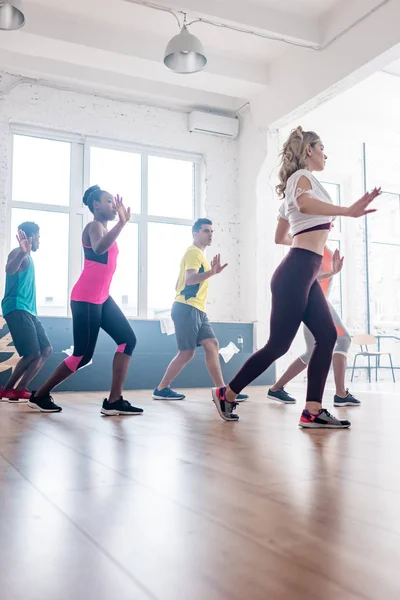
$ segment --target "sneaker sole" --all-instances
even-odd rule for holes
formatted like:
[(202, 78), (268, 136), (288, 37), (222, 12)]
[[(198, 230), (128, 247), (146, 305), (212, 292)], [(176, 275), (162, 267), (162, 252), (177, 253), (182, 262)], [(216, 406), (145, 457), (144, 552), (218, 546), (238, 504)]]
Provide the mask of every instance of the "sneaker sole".
[(139, 416), (143, 414), (143, 412), (127, 412), (115, 410), (109, 410), (101, 408), (101, 414), (102, 414), (106, 416)]
[(13, 404), (22, 403), (26, 403), (30, 400), (26, 399), (22, 398), (23, 399), (3, 399), (6, 400), (10, 403), (15, 403)]
[(27, 404), (27, 406), (31, 408), (39, 411), (45, 413), (57, 413), (62, 411), (62, 408), (60, 407), (56, 409), (44, 409), (40, 407), (36, 404), (31, 402), (32, 401), (28, 401)]
[(308, 423), (308, 424), (299, 422), (299, 427), (303, 428), (316, 429), (345, 429), (349, 428), (352, 424), (346, 425), (335, 425), (329, 424), (325, 425), (312, 423)]
[(351, 406), (353, 407), (357, 407), (361, 406), (361, 403), (358, 403), (349, 402), (345, 403), (334, 403), (334, 407), (347, 407)]
[(297, 400), (293, 401), (288, 401), (282, 400), (278, 398), (272, 396), (268, 394), (267, 397), (269, 399), (273, 400), (282, 404), (296, 404), (297, 402)]
[(174, 398), (169, 398), (153, 395), (152, 394), (152, 399), (154, 400), (158, 400), (163, 401), (161, 400), (168, 401), (180, 401), (185, 399), (185, 396)]
[(239, 420), (239, 416), (237, 419), (231, 418), (227, 418), (223, 412), (222, 411), (220, 404), (220, 402), (217, 396), (216, 391), (217, 388), (212, 388), (212, 399), (217, 409), (219, 414), (224, 421), (231, 422), (235, 422)]

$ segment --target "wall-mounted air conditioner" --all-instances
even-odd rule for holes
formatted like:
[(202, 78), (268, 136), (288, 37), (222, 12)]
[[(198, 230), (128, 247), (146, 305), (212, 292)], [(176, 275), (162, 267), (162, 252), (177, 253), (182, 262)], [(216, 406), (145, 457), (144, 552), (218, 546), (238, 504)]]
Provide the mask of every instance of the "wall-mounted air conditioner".
[(194, 111), (189, 114), (189, 130), (190, 132), (221, 136), (232, 139), (236, 139), (239, 132), (239, 120), (236, 118), (227, 117), (199, 111)]

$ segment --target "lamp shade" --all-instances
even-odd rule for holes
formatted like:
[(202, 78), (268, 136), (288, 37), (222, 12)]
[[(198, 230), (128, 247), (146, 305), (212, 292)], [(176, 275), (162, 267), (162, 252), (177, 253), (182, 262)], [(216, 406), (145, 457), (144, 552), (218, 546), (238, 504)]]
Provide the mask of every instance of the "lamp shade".
[(0, 0), (0, 30), (15, 30), (21, 28), (25, 23), (25, 17), (23, 13), (20, 9), (18, 0)]
[(164, 63), (167, 68), (176, 73), (186, 74), (195, 73), (202, 70), (207, 65), (207, 60), (202, 43), (198, 38), (190, 33), (184, 24), (180, 33), (172, 38), (168, 44), (165, 52)]

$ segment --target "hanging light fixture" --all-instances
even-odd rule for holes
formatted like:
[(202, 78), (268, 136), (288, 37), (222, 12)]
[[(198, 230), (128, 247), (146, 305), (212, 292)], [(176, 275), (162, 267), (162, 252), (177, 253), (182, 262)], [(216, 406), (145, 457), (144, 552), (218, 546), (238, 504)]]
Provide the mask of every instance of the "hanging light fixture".
[(186, 14), (185, 14), (182, 28), (179, 34), (173, 37), (168, 44), (165, 52), (164, 63), (167, 68), (176, 73), (185, 74), (195, 73), (201, 71), (207, 65), (207, 60), (203, 46), (199, 39), (188, 31), (186, 21)]
[(23, 13), (19, 7), (19, 0), (0, 0), (0, 30), (16, 30), (24, 26), (25, 22), (25, 17)]

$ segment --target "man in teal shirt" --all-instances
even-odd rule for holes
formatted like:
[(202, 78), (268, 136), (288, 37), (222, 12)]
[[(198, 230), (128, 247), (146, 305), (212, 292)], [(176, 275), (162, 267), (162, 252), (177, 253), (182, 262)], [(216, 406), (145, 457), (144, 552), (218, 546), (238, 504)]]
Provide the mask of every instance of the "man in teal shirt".
[(3, 316), (8, 326), (13, 342), (18, 353), (21, 358), (6, 384), (4, 388), (0, 387), (0, 397), (11, 402), (27, 401), (30, 397), (28, 386), (32, 379), (37, 375), (52, 351), (50, 342), (41, 323), (37, 317), (35, 273), (31, 252), (36, 252), (39, 247), (40, 234), (38, 225), (31, 222), (25, 222), (18, 227), (17, 239), (19, 247), (10, 252), (6, 267), (6, 286), (5, 293), (1, 306)]

